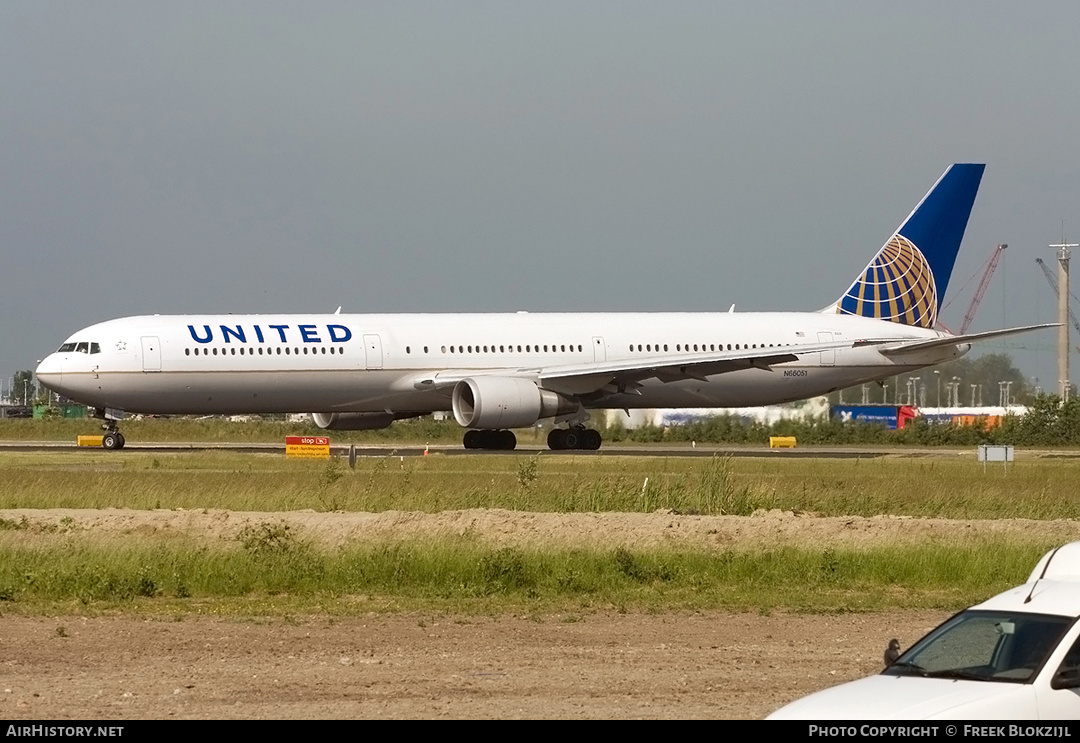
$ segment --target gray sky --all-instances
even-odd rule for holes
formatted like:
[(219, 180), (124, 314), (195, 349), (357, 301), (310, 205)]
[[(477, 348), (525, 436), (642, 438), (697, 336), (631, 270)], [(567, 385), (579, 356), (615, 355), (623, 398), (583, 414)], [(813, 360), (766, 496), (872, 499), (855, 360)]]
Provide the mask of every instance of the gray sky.
[[(958, 326), (979, 278), (956, 294), (1000, 241), (1010, 244), (972, 330), (1055, 320), (1055, 302), (1033, 258), (1052, 259), (1046, 244), (1080, 237), (1080, 98), (1076, 75), (1080, 4), (1073, 2), (752, 2), (748, 3), (72, 2), (0, 3), (0, 237), (5, 279), (0, 301), (0, 377), (33, 365), (76, 329), (104, 319), (146, 313), (343, 311), (683, 310), (818, 310), (841, 293), (950, 162), (988, 163), (947, 299), (946, 324)], [(1054, 332), (986, 346), (1012, 352), (1026, 374), (1055, 389)]]

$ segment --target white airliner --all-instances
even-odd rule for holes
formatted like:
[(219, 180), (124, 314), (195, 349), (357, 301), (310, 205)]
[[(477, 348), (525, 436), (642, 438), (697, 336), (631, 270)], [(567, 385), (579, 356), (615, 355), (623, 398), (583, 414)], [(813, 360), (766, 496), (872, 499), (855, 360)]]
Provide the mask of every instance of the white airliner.
[(955, 359), (966, 353), (973, 341), (1047, 326), (1043, 325), (956, 336), (934, 326), (985, 165), (976, 163), (951, 166), (839, 299), (821, 311), (797, 313), (593, 313), (138, 316), (104, 322), (76, 332), (38, 366), (37, 377), (48, 389), (92, 407), (106, 422), (105, 448), (123, 448), (118, 422), (127, 413), (184, 414), (311, 413), (318, 427), (333, 430), (381, 429), (396, 420), (449, 410), (465, 429), (465, 448), (512, 450), (517, 443), (511, 429), (531, 426), (543, 418), (569, 427), (553, 429), (547, 440), (551, 449), (598, 449), (601, 434), (583, 425), (594, 409), (754, 406), (799, 400)]

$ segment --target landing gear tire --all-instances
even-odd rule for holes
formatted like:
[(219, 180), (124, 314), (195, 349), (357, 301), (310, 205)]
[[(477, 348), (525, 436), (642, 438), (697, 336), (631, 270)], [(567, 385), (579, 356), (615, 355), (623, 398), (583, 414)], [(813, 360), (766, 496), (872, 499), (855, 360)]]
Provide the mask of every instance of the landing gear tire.
[(463, 445), (465, 449), (501, 450), (508, 451), (516, 449), (516, 436), (510, 430), (468, 430), (463, 437)]
[(597, 450), (601, 447), (602, 441), (601, 433), (593, 429), (571, 428), (569, 429), (552, 429), (549, 433), (547, 440), (548, 447), (552, 450)]
[(124, 436), (117, 431), (109, 431), (104, 434), (102, 438), (102, 447), (107, 450), (117, 450), (123, 448), (126, 442)]

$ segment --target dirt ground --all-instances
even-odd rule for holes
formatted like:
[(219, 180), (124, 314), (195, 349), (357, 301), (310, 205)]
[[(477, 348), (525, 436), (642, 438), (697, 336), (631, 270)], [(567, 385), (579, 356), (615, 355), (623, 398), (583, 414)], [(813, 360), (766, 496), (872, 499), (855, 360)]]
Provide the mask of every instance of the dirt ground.
[[(332, 619), (321, 617), (248, 621), (197, 616), (158, 618), (0, 615), (0, 719), (262, 718), (758, 718), (807, 693), (878, 671), (887, 639), (898, 636), (905, 648), (946, 617), (943, 612), (909, 610), (870, 614), (630, 613), (481, 617), (413, 613)], [(772, 511), (748, 517), (711, 517), (670, 514), (544, 514), (474, 510), (434, 514), (248, 513), (217, 511), (131, 511), (7, 510), (0, 518), (48, 524), (110, 540), (129, 534), (181, 534), (210, 541), (233, 539), (244, 525), (285, 521), (306, 539), (331, 546), (362, 538), (471, 534), (496, 544), (604, 543), (634, 545), (730, 546), (763, 543), (857, 545), (880, 539), (917, 542), (972, 535), (1037, 534), (1071, 542), (1080, 532), (1076, 521), (957, 521), (898, 518), (819, 518)]]
[(758, 718), (807, 693), (877, 671), (887, 639), (897, 635), (907, 645), (945, 617), (941, 613), (908, 611), (866, 615), (763, 615), (714, 612), (695, 614), (596, 614), (579, 617), (436, 617), (414, 614), (373, 616), (332, 621), (322, 618), (252, 622), (206, 618), (158, 619), (0, 616), (0, 719), (287, 718)]
[(233, 540), (246, 525), (287, 523), (298, 537), (329, 548), (360, 540), (435, 538), (466, 535), (496, 546), (594, 546), (714, 548), (725, 549), (770, 544), (846, 547), (857, 547), (886, 542), (894, 544), (922, 544), (973, 537), (1044, 537), (1065, 542), (1080, 539), (1080, 522), (1069, 520), (990, 519), (982, 520), (927, 519), (884, 515), (871, 517), (824, 517), (780, 511), (758, 512), (751, 516), (682, 515), (666, 511), (650, 513), (547, 513), (486, 509), (473, 509), (430, 513), (391, 511), (377, 513), (296, 511), (286, 512), (247, 512), (219, 510), (43, 509), (0, 509), (0, 518), (16, 522), (26, 519), (33, 525), (48, 526), (63, 532), (82, 532), (103, 539), (134, 534), (158, 537), (181, 535), (210, 543)]

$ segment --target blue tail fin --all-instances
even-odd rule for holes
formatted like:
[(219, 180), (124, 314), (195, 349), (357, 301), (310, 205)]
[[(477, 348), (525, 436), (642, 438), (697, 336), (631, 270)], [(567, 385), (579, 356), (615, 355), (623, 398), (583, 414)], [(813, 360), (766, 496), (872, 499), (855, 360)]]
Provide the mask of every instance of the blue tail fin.
[(918, 327), (931, 328), (936, 324), (938, 309), (945, 293), (985, 166), (981, 164), (953, 164), (941, 177), (835, 305), (835, 313), (865, 316)]

